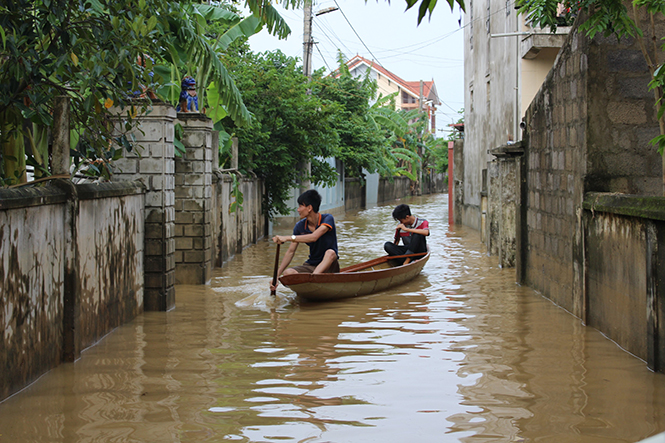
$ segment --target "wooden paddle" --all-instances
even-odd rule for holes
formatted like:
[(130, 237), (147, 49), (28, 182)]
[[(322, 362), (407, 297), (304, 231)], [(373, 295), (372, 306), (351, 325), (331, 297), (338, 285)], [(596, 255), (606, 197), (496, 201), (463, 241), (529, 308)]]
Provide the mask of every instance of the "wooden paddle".
[[(278, 243), (277, 245), (276, 252), (273, 277), (272, 284), (274, 286), (275, 286), (277, 282), (277, 276), (279, 265), (280, 248), (280, 244)], [(272, 296), (276, 296), (276, 288), (275, 290), (271, 290), (271, 294)]]

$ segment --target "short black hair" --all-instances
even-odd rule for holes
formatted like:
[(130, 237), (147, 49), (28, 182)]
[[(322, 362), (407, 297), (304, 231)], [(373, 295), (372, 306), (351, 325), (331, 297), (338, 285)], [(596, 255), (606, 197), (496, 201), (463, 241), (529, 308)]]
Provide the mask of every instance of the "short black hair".
[(411, 211), (409, 206), (406, 204), (400, 204), (393, 210), (392, 215), (395, 220), (399, 221), (411, 215)]
[(297, 204), (306, 206), (311, 205), (314, 212), (319, 212), (320, 205), (322, 200), (321, 196), (316, 190), (310, 189), (301, 194), (297, 200)]

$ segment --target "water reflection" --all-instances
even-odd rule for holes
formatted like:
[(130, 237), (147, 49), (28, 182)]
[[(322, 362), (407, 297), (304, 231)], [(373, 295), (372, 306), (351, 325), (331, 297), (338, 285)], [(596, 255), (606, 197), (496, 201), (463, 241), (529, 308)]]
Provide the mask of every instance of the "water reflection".
[[(176, 309), (168, 313), (148, 313), (108, 335), (98, 345), (84, 352), (78, 363), (59, 366), (30, 387), (0, 405), (0, 440), (59, 442), (153, 441), (334, 442), (634, 442), (665, 429), (665, 378), (647, 371), (646, 365), (531, 290), (514, 285), (514, 270), (501, 270), (484, 254), (476, 233), (459, 227), (448, 231), (445, 196), (409, 200), (415, 212), (432, 222), (431, 257), (421, 276), (399, 288), (366, 297), (322, 304), (300, 303), (288, 289), (280, 288), (276, 300), (269, 296), (268, 280), (274, 263), (275, 247), (266, 241), (249, 248), (217, 271), (211, 286), (178, 286)], [(338, 220), (342, 266), (381, 255), (383, 242), (390, 238), (394, 227), (389, 206), (349, 214)], [(299, 248), (302, 261), (307, 248)]]

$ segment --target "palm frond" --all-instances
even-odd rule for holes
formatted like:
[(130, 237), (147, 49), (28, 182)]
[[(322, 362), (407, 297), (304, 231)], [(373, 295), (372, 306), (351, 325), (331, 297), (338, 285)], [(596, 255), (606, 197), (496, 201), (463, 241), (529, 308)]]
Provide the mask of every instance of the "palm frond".
[[(281, 16), (273, 6), (269, 0), (246, 0), (245, 4), (252, 13), (254, 15), (261, 18), (261, 19), (265, 24), (269, 33), (276, 36), (281, 39), (286, 38), (291, 32), (290, 28)], [(286, 8), (298, 8), (302, 6), (304, 0), (282, 0), (280, 3)]]

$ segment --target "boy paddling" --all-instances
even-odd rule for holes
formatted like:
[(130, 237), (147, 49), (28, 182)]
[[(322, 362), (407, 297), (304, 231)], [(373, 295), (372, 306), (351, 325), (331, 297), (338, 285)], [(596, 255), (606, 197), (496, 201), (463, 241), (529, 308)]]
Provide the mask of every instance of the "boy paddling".
[[(299, 273), (311, 273), (315, 274), (339, 272), (337, 237), (334, 218), (331, 214), (319, 214), (319, 210), (321, 202), (321, 195), (315, 190), (309, 190), (300, 195), (297, 201), (299, 205), (297, 210), (301, 220), (295, 225), (292, 236), (275, 236), (272, 240), (279, 245), (290, 241), (291, 243), (278, 269), (277, 276)], [(297, 249), (299, 243), (306, 243), (309, 247), (309, 258), (303, 265), (287, 268), (291, 262)], [(270, 286), (274, 292), (278, 284), (278, 279), (274, 285), (271, 279)]]

